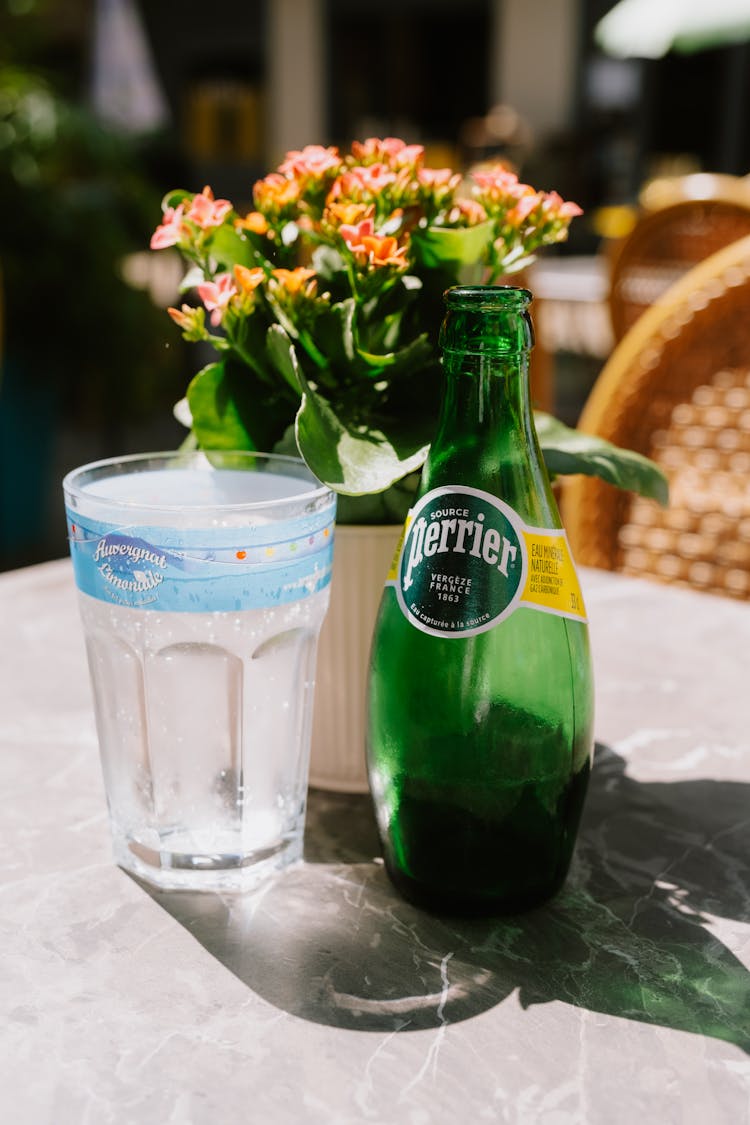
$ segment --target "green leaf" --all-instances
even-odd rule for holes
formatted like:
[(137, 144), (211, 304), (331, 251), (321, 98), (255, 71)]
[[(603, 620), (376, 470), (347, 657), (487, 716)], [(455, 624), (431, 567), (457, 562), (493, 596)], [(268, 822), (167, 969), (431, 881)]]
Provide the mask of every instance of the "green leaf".
[(302, 394), (302, 388), (297, 374), (298, 364), (293, 343), (282, 326), (277, 323), (269, 327), (266, 336), (266, 345), (269, 358), (275, 368), (293, 390), (298, 394)]
[(166, 193), (162, 201), (162, 210), (164, 211), (168, 208), (176, 209), (182, 203), (187, 199), (192, 199), (193, 193), (183, 189), (175, 189)]
[(384, 354), (377, 354), (367, 353), (358, 348), (358, 353), (369, 366), (378, 368), (390, 379), (405, 372), (411, 374), (421, 369), (433, 360), (434, 356), (433, 347), (426, 333), (418, 337), (402, 348), (396, 351)]
[(421, 262), (430, 269), (445, 264), (473, 264), (481, 259), (492, 241), (495, 226), (491, 219), (475, 226), (463, 228), (442, 228), (434, 227), (427, 230), (419, 230), (412, 235), (412, 243)]
[(222, 361), (205, 366), (193, 379), (188, 387), (187, 398), (193, 419), (193, 429), (202, 448), (242, 450), (255, 448), (241, 417), (227, 372), (226, 364)]
[(397, 481), (387, 489), (379, 493), (362, 495), (338, 495), (336, 519), (339, 524), (402, 525), (413, 503), (419, 479), (419, 473), (415, 472)]
[(253, 267), (263, 263), (259, 261), (259, 256), (249, 240), (240, 235), (233, 227), (226, 223), (214, 230), (210, 244), (210, 252), (219, 265), (230, 271), (235, 264)]
[(194, 378), (188, 387), (187, 398), (193, 421), (193, 430), (202, 449), (267, 450), (272, 448), (288, 423), (293, 409), (284, 400), (271, 398), (252, 370), (240, 363), (226, 359), (203, 368)]
[[(232, 334), (228, 341), (239, 359), (254, 371), (261, 380), (272, 387), (273, 391), (263, 390), (263, 398), (270, 393), (272, 397), (278, 389), (278, 371), (268, 350), (268, 341), (267, 334), (269, 322), (263, 306), (259, 304), (250, 315), (245, 316), (232, 325)], [(295, 393), (293, 400), (295, 409), (300, 390), (296, 385), (292, 388)]]
[[(432, 359), (433, 349), (424, 333), (402, 348), (381, 353), (370, 351), (361, 346), (357, 333), (356, 306), (353, 297), (335, 304), (318, 318), (315, 329), (316, 344), (329, 361), (332, 368), (348, 375), (360, 373), (369, 378), (376, 378), (381, 372), (390, 377), (422, 367)], [(400, 320), (393, 327), (393, 332), (397, 337)]]
[(309, 467), (322, 481), (342, 494), (353, 495), (381, 492), (423, 464), (428, 448), (418, 427), (416, 432), (390, 433), (388, 439), (381, 431), (362, 431), (340, 419), (329, 402), (310, 387), (298, 365), (297, 374), (304, 392), (295, 423), (298, 448)]
[(668, 505), (669, 495), (668, 482), (663, 472), (652, 460), (634, 451), (622, 449), (603, 439), (568, 427), (550, 415), (542, 412), (535, 412), (535, 424), (545, 462), (550, 473), (556, 475), (581, 474), (598, 477), (622, 489), (634, 491), (647, 498), (656, 500), (663, 506)]
[(336, 303), (320, 314), (315, 325), (315, 339), (318, 347), (332, 365), (338, 364), (348, 368), (355, 359), (354, 320), (356, 308), (354, 298), (349, 298)]
[(336, 489), (345, 482), (346, 475), (338, 454), (338, 445), (346, 432), (327, 402), (308, 388), (303, 395), (295, 423), (295, 434), (299, 450), (311, 470), (325, 483)]

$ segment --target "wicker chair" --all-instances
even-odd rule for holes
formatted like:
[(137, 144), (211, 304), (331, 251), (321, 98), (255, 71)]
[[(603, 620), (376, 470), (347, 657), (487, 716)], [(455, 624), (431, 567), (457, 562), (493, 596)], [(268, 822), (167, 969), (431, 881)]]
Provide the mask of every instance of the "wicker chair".
[(689, 269), (730, 243), (750, 234), (750, 191), (739, 179), (730, 191), (719, 177), (706, 177), (714, 186), (715, 196), (710, 198), (700, 196), (671, 203), (654, 210), (642, 212), (632, 231), (611, 253), (609, 304), (614, 339), (619, 341), (646, 309)]
[(719, 251), (674, 284), (657, 305), (647, 311), (616, 348), (594, 386), (579, 423), (579, 428), (650, 456), (664, 468), (670, 480), (670, 505), (667, 509), (591, 478), (579, 476), (566, 479), (563, 489), (563, 515), (574, 555), (580, 564), (631, 573), (745, 599), (750, 598), (750, 235)]
[(750, 178), (720, 173), (702, 172), (695, 172), (683, 175), (658, 177), (647, 182), (640, 191), (638, 200), (642, 209), (648, 212), (655, 211), (679, 202), (700, 200), (737, 202), (740, 206), (748, 207), (750, 198)]

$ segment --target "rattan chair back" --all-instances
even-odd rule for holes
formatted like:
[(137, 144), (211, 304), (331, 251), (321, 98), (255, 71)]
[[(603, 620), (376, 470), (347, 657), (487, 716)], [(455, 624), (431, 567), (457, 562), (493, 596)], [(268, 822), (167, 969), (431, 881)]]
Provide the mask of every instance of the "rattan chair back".
[(650, 456), (665, 469), (670, 481), (670, 506), (666, 509), (590, 477), (570, 477), (563, 486), (563, 514), (574, 555), (580, 564), (650, 577), (740, 598), (750, 598), (750, 235), (722, 250), (690, 271), (668, 291), (659, 304), (647, 311), (617, 346), (595, 384), (580, 419), (579, 428)]
[(678, 202), (702, 200), (723, 200), (737, 203), (747, 208), (750, 197), (750, 177), (710, 172), (695, 172), (676, 176), (665, 176), (657, 177), (645, 183), (639, 194), (638, 201), (643, 211), (655, 211)]
[(645, 310), (662, 297), (669, 287), (690, 269), (723, 247), (750, 233), (750, 191), (723, 198), (698, 198), (673, 203), (654, 211), (642, 213), (631, 232), (612, 253), (609, 298), (610, 316), (615, 340), (619, 341)]

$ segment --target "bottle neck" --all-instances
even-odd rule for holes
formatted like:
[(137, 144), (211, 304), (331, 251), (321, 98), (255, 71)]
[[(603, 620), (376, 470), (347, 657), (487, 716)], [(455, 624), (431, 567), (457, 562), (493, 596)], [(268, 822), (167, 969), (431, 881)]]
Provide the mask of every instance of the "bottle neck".
[(530, 410), (528, 375), (528, 352), (523, 351), (501, 357), (446, 350), (443, 355), (444, 383), (443, 403), (430, 457), (435, 470), (444, 459), (450, 458), (454, 473), (465, 457), (469, 471), (477, 472), (477, 460), (485, 456), (496, 464), (498, 459), (513, 460), (528, 457), (529, 443), (534, 441)]
[(434, 463), (443, 455), (461, 460), (463, 451), (470, 457), (482, 457), (482, 449), (489, 448), (489, 457), (511, 459), (528, 455), (529, 446), (536, 447), (530, 412), (528, 382), (529, 354), (534, 341), (532, 325), (527, 310), (531, 295), (527, 290), (506, 287), (456, 287), (446, 293), (446, 314), (441, 327), (440, 342), (445, 380), (443, 404), (430, 460)]
[(530, 410), (528, 377), (529, 357), (526, 351), (503, 357), (446, 351), (443, 356), (445, 387), (441, 423), (449, 425), (453, 422), (460, 424), (469, 423), (483, 429), (489, 428), (493, 433), (511, 428), (528, 416)]
[(529, 356), (533, 341), (533, 331), (527, 309), (531, 296), (526, 290), (498, 287), (456, 287), (446, 293), (447, 310), (441, 331), (444, 378), (444, 398), (437, 430), (422, 474), (421, 495), (435, 488), (463, 485), (482, 490), (507, 502), (531, 526), (560, 527), (559, 517), (549, 484), (531, 414), (529, 387)]
[(436, 435), (423, 470), (420, 495), (442, 486), (467, 485), (487, 492), (507, 502), (530, 526), (561, 527), (560, 517), (551, 491), (531, 413), (528, 376), (529, 354), (524, 351), (502, 357), (444, 352), (445, 389), (442, 408)]

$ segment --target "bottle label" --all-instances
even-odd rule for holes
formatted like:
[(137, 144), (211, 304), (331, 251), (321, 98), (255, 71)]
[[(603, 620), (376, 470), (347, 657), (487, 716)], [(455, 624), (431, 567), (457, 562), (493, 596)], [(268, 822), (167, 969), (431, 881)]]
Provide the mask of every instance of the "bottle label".
[(387, 581), (394, 586), (401, 611), (414, 626), (427, 634), (443, 637), (472, 636), (493, 628), (522, 606), (586, 622), (583, 598), (564, 530), (529, 527), (509, 505), (489, 493), (471, 487), (458, 485), (438, 487), (422, 497), (407, 518), (402, 538)]

